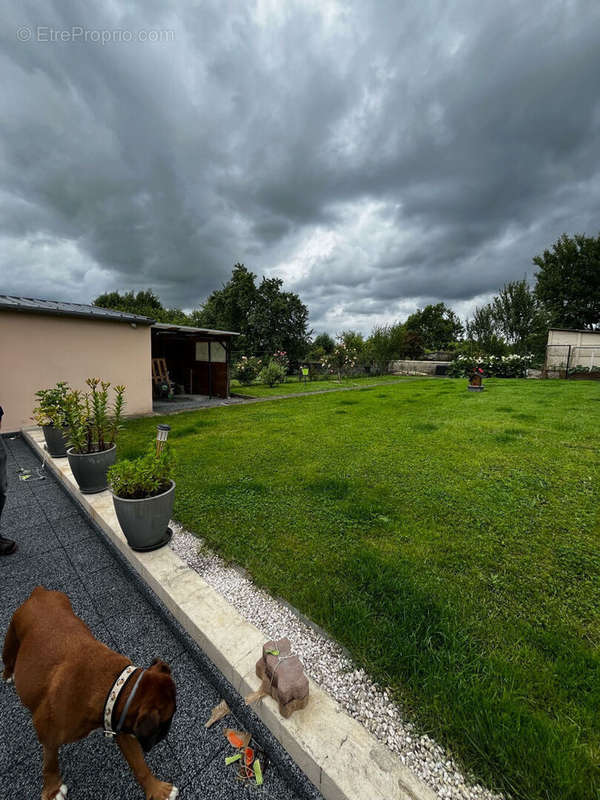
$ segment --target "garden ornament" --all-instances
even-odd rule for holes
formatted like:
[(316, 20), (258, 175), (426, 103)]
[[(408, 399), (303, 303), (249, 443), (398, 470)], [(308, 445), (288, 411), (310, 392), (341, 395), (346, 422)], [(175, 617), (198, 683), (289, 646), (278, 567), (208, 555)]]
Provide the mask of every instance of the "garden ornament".
[[(279, 711), (284, 718), (288, 718), (295, 711), (306, 707), (308, 703), (309, 691), (308, 679), (304, 673), (304, 668), (298, 656), (292, 652), (289, 639), (284, 638), (276, 641), (270, 641), (263, 645), (263, 654), (256, 664), (256, 674), (261, 680), (261, 684), (258, 690), (249, 694), (245, 699), (247, 704), (251, 705), (266, 696), (271, 696), (279, 703)], [(211, 716), (205, 724), (205, 728), (209, 728), (216, 722), (229, 714), (230, 709), (226, 701), (222, 700), (212, 711)]]

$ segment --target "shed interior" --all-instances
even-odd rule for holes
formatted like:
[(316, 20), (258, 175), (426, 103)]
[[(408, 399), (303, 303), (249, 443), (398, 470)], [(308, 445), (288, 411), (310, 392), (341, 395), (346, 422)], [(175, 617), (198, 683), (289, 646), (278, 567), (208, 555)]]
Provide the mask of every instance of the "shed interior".
[(231, 341), (235, 333), (216, 331), (209, 331), (181, 326), (161, 324), (155, 324), (151, 330), (152, 359), (165, 359), (170, 379), (176, 386), (183, 387), (184, 393), (191, 395), (203, 395), (229, 398)]

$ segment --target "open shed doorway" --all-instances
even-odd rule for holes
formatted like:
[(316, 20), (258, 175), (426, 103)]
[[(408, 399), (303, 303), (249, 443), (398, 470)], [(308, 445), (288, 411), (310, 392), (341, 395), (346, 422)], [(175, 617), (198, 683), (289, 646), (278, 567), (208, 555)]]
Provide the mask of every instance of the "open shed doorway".
[(151, 338), (153, 369), (153, 395), (155, 401), (165, 401), (164, 388), (156, 377), (166, 365), (171, 389), (169, 399), (175, 404), (195, 398), (230, 398), (230, 360), (232, 339), (237, 333), (158, 323), (151, 327)]

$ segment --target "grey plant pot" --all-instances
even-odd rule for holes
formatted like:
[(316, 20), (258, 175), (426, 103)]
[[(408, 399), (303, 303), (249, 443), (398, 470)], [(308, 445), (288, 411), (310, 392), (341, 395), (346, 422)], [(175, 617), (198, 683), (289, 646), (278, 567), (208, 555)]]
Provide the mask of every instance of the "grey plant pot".
[(100, 492), (108, 488), (107, 475), (108, 468), (114, 464), (116, 459), (116, 444), (109, 449), (101, 452), (85, 454), (74, 453), (72, 448), (68, 448), (67, 455), (72, 472), (82, 493), (88, 494)]
[(167, 544), (171, 537), (171, 532), (168, 528), (168, 524), (171, 517), (174, 503), (175, 482), (171, 480), (171, 486), (166, 492), (153, 497), (133, 500), (120, 498), (113, 493), (113, 501), (118, 520), (130, 547), (135, 550), (142, 551), (154, 550)]
[(48, 453), (54, 458), (61, 458), (67, 456), (67, 449), (68, 441), (66, 429), (61, 428), (53, 425), (44, 425), (42, 428), (46, 443)]

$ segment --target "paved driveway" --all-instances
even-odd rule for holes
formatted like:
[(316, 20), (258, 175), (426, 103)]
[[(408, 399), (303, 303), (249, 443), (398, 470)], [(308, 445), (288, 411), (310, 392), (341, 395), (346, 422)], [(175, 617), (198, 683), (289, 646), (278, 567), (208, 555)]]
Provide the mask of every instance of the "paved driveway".
[[(13, 612), (38, 584), (68, 593), (75, 612), (88, 624), (95, 636), (109, 646), (129, 656), (135, 664), (147, 667), (156, 655), (170, 663), (177, 687), (177, 709), (169, 736), (149, 753), (148, 762), (159, 778), (172, 782), (179, 787), (181, 800), (195, 799), (274, 798), (281, 800), (320, 800), (321, 796), (258, 719), (243, 706), (243, 701), (102, 534), (86, 519), (49, 473), (44, 480), (22, 482), (16, 473), (20, 467), (35, 470), (40, 467), (38, 459), (20, 438), (3, 438), (9, 453), (9, 495), (1, 523), (3, 534), (17, 540), (19, 549), (16, 554), (0, 559), (0, 637), (2, 641)], [(84, 740), (61, 748), (61, 765), (70, 800), (133, 800), (144, 796), (116, 746), (97, 730)], [(12, 685), (0, 684), (0, 796), (31, 800), (41, 796), (41, 752), (28, 711), (21, 704)], [(272, 757), (261, 788), (237, 780), (232, 767), (225, 767), (224, 758), (232, 752), (221, 731), (226, 726), (248, 729)], [(206, 730), (203, 726), (213, 706), (224, 696), (237, 714)]]

